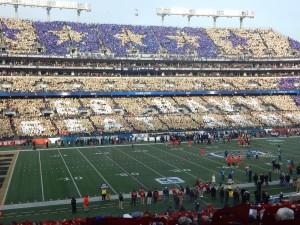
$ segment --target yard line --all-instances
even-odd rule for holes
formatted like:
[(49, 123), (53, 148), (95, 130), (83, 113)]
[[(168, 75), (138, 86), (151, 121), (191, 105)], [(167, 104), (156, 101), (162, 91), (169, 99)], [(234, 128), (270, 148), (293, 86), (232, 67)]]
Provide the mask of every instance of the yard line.
[(62, 159), (64, 164), (65, 164), (66, 168), (68, 171), (71, 178), (73, 182), (80, 197), (82, 197), (82, 196), (76, 184), (75, 180), (74, 180), (72, 175), (63, 157), (59, 149), (57, 149), (57, 150), (60, 155)]
[[(198, 164), (185, 159), (171, 153), (167, 152), (166, 152), (155, 147), (150, 146), (150, 147), (166, 153), (170, 155), (177, 157), (175, 158), (180, 158), (180, 159), (189, 163), (195, 165), (204, 169), (212, 172), (216, 174), (217, 174), (219, 173), (215, 171), (202, 166)], [(239, 180), (233, 179), (239, 183), (243, 183), (239, 181), (237, 181)]]
[(8, 191), (8, 190), (10, 186), (11, 180), (14, 173), (15, 166), (19, 155), (19, 151), (17, 151), (17, 155), (14, 163), (11, 175), (9, 179), (9, 181), (6, 189), (5, 192), (2, 203), (1, 205), (4, 206)]
[[(148, 189), (148, 187), (147, 187), (141, 182), (130, 173), (121, 166), (116, 162), (105, 154), (103, 154), (104, 156), (115, 164), (122, 170), (126, 173), (132, 178), (135, 180), (141, 185), (145, 188)], [(102, 153), (100, 149), (99, 152), (100, 152)]]
[[(121, 153), (127, 156), (128, 157), (129, 157), (140, 164), (141, 164), (145, 167), (152, 171), (158, 175), (162, 177), (166, 177), (164, 175), (160, 173), (148, 166), (138, 160), (131, 156), (127, 154), (115, 147), (112, 148), (114, 148)], [(178, 186), (180, 185), (174, 184), (177, 186)]]
[(119, 194), (114, 190), (114, 189), (102, 175), (97, 169), (98, 168), (94, 168), (96, 167), (87, 159), (85, 155), (82, 154), (78, 148), (75, 149), (85, 158), (85, 159), (92, 167), (98, 174), (110, 187), (113, 192), (117, 195)]
[[(154, 158), (168, 165), (169, 165), (174, 168), (179, 169), (180, 169), (180, 168), (173, 165), (172, 164), (165, 161), (155, 156), (145, 152), (142, 153), (149, 155), (147, 156), (149, 156)], [(192, 174), (187, 172), (188, 171), (182, 171), (185, 173), (195, 178), (199, 178), (198, 177)], [(203, 181), (205, 180), (200, 179)], [(140, 150), (137, 148), (136, 148), (136, 149)]]
[[(162, 177), (166, 177), (162, 174), (161, 174), (155, 170), (141, 162), (133, 157), (127, 154), (123, 151), (121, 151), (117, 148), (113, 146), (113, 148), (114, 148), (121, 153), (129, 157), (140, 164), (141, 164), (145, 167), (157, 174)], [(205, 201), (201, 199), (199, 200), (203, 202), (207, 205), (210, 204)], [(180, 187), (180, 185), (176, 184), (174, 184), (175, 186)]]
[[(191, 152), (180, 150), (179, 151), (186, 153), (190, 155), (197, 156), (199, 158), (203, 158), (197, 154)], [(206, 156), (205, 160), (208, 160), (216, 163), (222, 165), (224, 165), (224, 163), (219, 162), (215, 160), (210, 159), (207, 157)], [(234, 171), (239, 171), (243, 173), (245, 173), (245, 171), (238, 168), (233, 168), (236, 170)], [(257, 166), (254, 165), (249, 163), (247, 163), (245, 164), (251, 165), (251, 166), (260, 168), (264, 169), (264, 168)], [(198, 148), (192, 147), (192, 149), (196, 149)]]
[(42, 200), (44, 203), (44, 195), (43, 180), (42, 169), (41, 162), (40, 151), (38, 151), (39, 159), (40, 174), (41, 182), (42, 196)]

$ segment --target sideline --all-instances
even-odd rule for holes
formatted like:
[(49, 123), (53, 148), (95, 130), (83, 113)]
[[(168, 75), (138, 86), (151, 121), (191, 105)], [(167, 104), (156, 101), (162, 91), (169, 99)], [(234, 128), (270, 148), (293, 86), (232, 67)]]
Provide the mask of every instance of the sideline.
[[(64, 200), (59, 200), (51, 201), (39, 202), (29, 203), (19, 204), (5, 205), (0, 207), (0, 210), (4, 210), (2, 211), (8, 210), (15, 209), (41, 207), (49, 206), (62, 205), (69, 205), (71, 200), (72, 199), (66, 199)], [(235, 184), (231, 186), (234, 188), (238, 187), (241, 188), (250, 188), (255, 187), (254, 183), (244, 183), (242, 184)], [(98, 202), (102, 201), (102, 197), (100, 196), (96, 196), (98, 197), (89, 197), (89, 201), (92, 202)], [(276, 179), (276, 181), (269, 182), (269, 186), (271, 186), (280, 185), (280, 181)], [(131, 194), (123, 194), (124, 199), (129, 199), (131, 198)], [(118, 195), (112, 195), (110, 196), (111, 200), (116, 200), (118, 199)], [(79, 203), (83, 203), (83, 198), (79, 198), (81, 199), (76, 199), (78, 204)], [(159, 191), (159, 195), (163, 195), (162, 191)], [(171, 195), (171, 191), (170, 189), (170, 193)]]
[[(51, 148), (39, 148), (34, 151), (39, 151), (55, 150), (59, 149), (61, 150), (78, 148), (76, 149), (95, 148), (110, 147), (108, 146), (115, 147), (126, 147), (131, 146), (131, 143), (127, 143), (129, 144), (113, 144), (95, 145), (76, 146), (65, 147), (63, 148), (59, 147)], [(272, 140), (283, 139), (300, 138), (300, 136), (291, 136), (287, 137), (261, 137), (263, 138), (257, 137), (252, 137), (252, 140)], [(134, 146), (153, 145), (165, 145), (165, 143), (156, 142), (158, 143), (143, 141), (145, 142), (139, 143), (135, 143)], [(33, 151), (32, 149), (22, 149), (20, 150), (16, 149), (13, 149), (9, 150), (4, 150), (0, 152), (4, 152), (21, 151)], [(181, 142), (184, 143), (188, 143), (186, 142)], [(1, 146), (4, 148), (5, 146)], [(211, 144), (214, 145), (214, 143)], [(10, 147), (8, 146), (6, 146), (6, 147)], [(215, 143), (218, 144), (220, 143)]]

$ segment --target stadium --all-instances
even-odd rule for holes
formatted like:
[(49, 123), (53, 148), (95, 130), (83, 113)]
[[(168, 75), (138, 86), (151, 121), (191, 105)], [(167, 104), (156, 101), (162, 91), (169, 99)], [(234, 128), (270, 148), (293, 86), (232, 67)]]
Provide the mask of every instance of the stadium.
[[(239, 28), (180, 27), (157, 25), (133, 25), (58, 21), (42, 21), (0, 17), (0, 135), (0, 224), (165, 224), (258, 224), (296, 224), (300, 222), (300, 164), (299, 147), (300, 115), (300, 42), (284, 35), (271, 28), (242, 28), (242, 20), (248, 16), (249, 11), (241, 11)], [(16, 11), (23, 4), (50, 4), (49, 1), (5, 1), (0, 1), (0, 6), (12, 4)], [(77, 10), (79, 20), (80, 11), (90, 11), (90, 6), (63, 2), (58, 8), (68, 7)], [(286, 210), (284, 220), (292, 209), (292, 215), (287, 221), (277, 221), (280, 209)], [(141, 191), (145, 191), (147, 203), (141, 204)], [(72, 213), (71, 198), (76, 198), (75, 207)], [(218, 17), (226, 16), (226, 11), (218, 12)], [(124, 197), (124, 205), (120, 206), (120, 195)], [(89, 206), (84, 206), (86, 195), (89, 199)], [(53, 5), (47, 11), (49, 19)], [(148, 192), (155, 195), (147, 199)], [(161, 16), (172, 14), (170, 10)]]

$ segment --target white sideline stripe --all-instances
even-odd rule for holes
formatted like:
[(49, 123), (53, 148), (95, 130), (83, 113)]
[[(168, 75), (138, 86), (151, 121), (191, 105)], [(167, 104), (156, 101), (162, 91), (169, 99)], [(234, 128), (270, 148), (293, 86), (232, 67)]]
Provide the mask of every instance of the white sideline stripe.
[(40, 151), (38, 151), (39, 158), (40, 172), (41, 184), (42, 196), (42, 200), (44, 203), (44, 193), (43, 182), (43, 178), (42, 169), (41, 162)]
[(97, 169), (98, 168), (94, 168), (96, 167), (86, 158), (87, 157), (83, 155), (82, 152), (81, 153), (77, 147), (76, 149), (85, 159), (92, 167), (97, 173), (109, 186), (116, 195), (118, 195), (118, 194), (114, 189), (102, 175)]
[[(116, 162), (105, 154), (103, 155), (110, 160), (115, 164), (122, 170), (126, 173), (133, 179), (135, 180), (141, 185), (145, 188), (148, 189), (145, 185), (136, 178), (130, 173), (121, 166)], [(100, 149), (99, 152), (100, 152), (102, 153)]]
[[(155, 147), (150, 146), (150, 147), (162, 152), (166, 153), (170, 155), (175, 156), (175, 157), (180, 159), (189, 163), (197, 166), (204, 169), (212, 172), (216, 174), (217, 174), (219, 173), (215, 171), (207, 168), (195, 163), (185, 159), (173, 154), (159, 149)], [(203, 181), (205, 180), (200, 179)], [(236, 181), (238, 181), (237, 179)]]
[(4, 204), (6, 200), (7, 194), (10, 187), (12, 176), (13, 178), (16, 163), (19, 155), (19, 150), (17, 153), (17, 156), (14, 163), (11, 175), (9, 179), (9, 181), (6, 189), (5, 192), (2, 203), (1, 204), (1, 205), (5, 205)]
[(63, 157), (60, 151), (60, 149), (57, 149), (57, 150), (61, 157), (64, 164), (65, 164), (66, 168), (68, 171), (71, 178), (73, 182), (80, 197), (82, 197), (82, 196), (76, 184), (75, 180), (74, 180), (72, 175)]

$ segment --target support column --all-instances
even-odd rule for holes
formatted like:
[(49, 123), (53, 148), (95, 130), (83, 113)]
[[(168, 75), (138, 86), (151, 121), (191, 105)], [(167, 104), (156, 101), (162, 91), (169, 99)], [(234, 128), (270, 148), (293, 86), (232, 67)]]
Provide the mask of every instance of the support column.
[(165, 15), (162, 15), (162, 26), (164, 26), (164, 19)]
[(18, 5), (14, 5), (15, 11), (15, 18), (18, 19)]
[(77, 22), (80, 23), (80, 19), (81, 11), (83, 10), (79, 9), (77, 11)]
[(218, 17), (216, 16), (214, 16), (213, 19), (213, 27), (216, 28), (216, 22)]
[(188, 16), (188, 27), (190, 27), (190, 20), (192, 16)]
[(47, 12), (47, 21), (50, 21), (50, 15), (51, 7), (48, 7), (46, 8)]
[(243, 21), (244, 17), (240, 17), (240, 29), (243, 28)]

